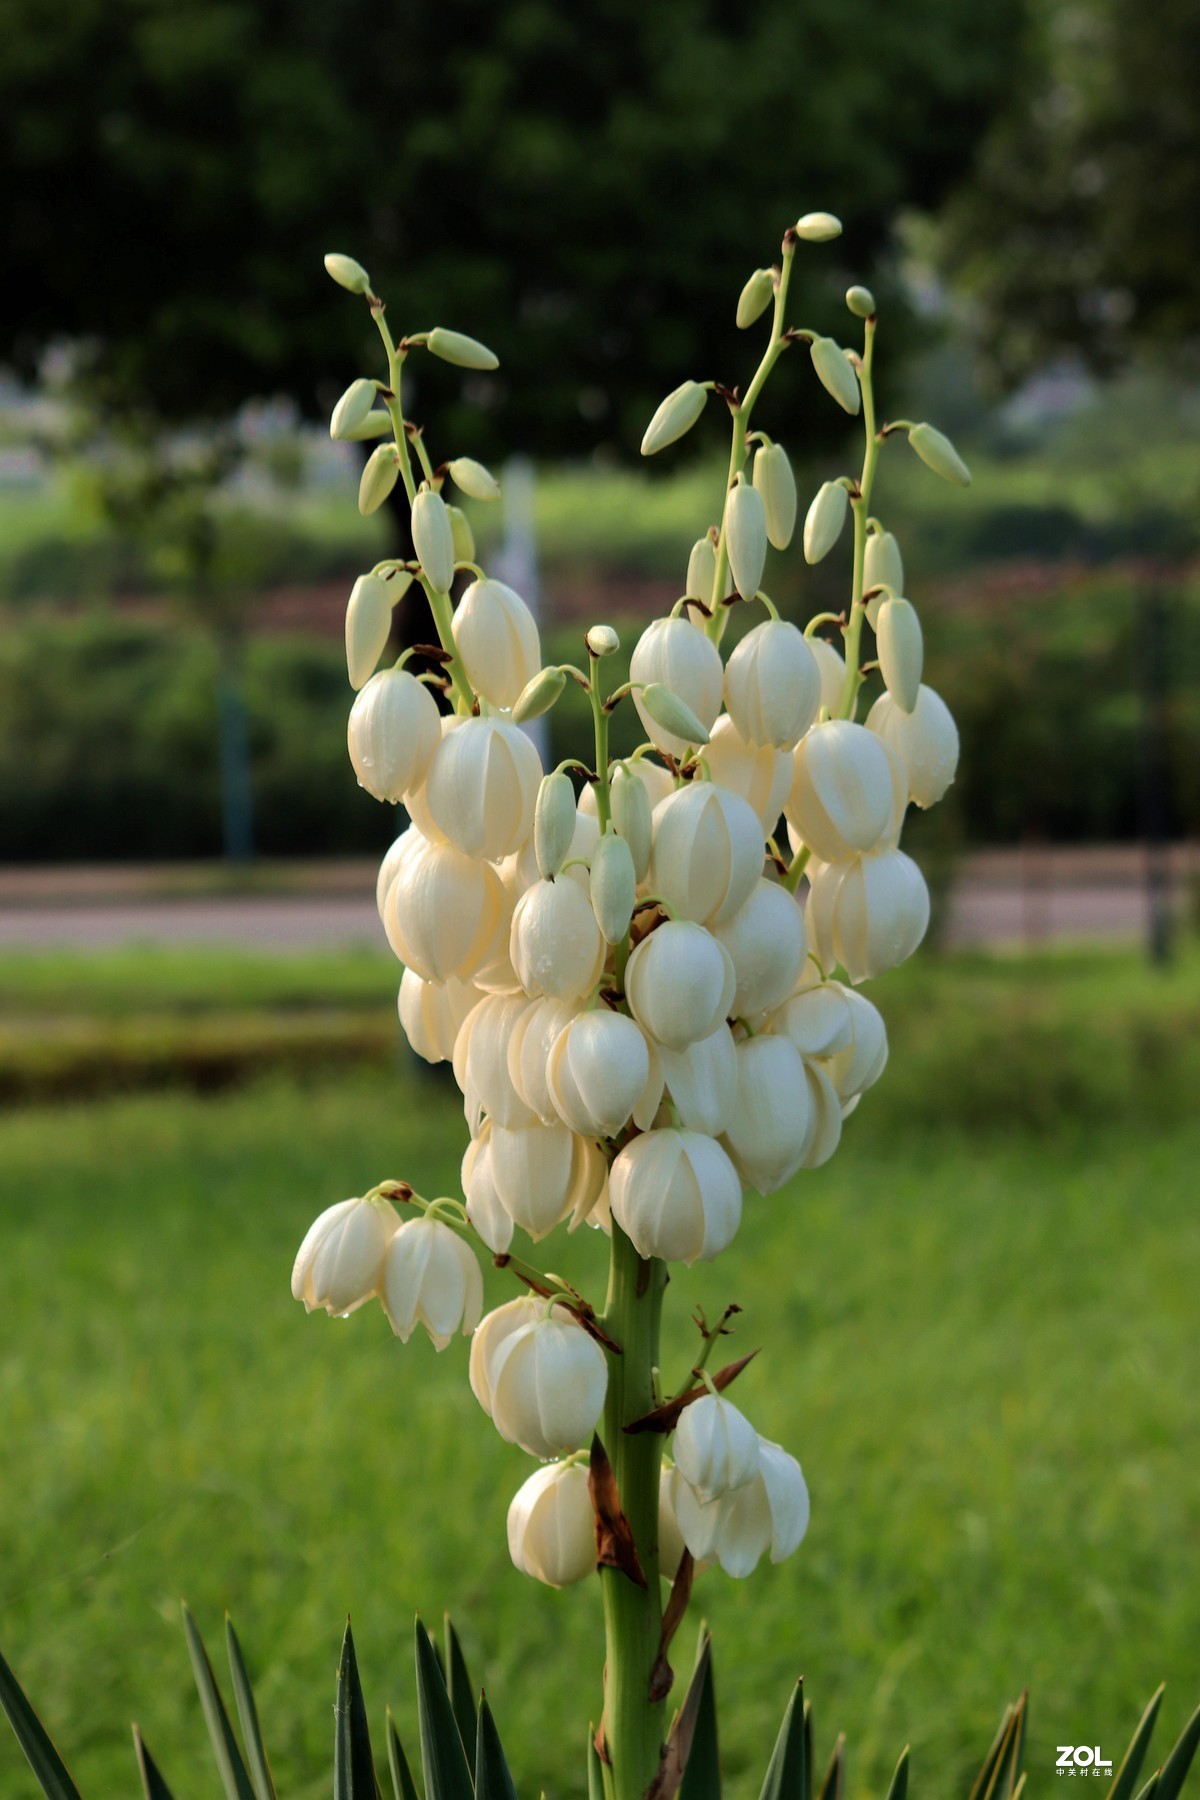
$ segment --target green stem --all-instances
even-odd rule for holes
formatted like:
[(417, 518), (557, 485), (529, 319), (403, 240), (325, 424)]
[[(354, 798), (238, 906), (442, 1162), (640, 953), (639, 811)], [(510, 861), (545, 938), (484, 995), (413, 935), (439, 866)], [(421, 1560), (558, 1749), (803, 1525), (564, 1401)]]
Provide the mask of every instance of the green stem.
[(391, 419), (402, 479), (411, 505), (416, 493), (401, 402), (401, 373), (405, 356), (396, 347), (384, 315), (383, 303), (372, 303), (370, 310), (385, 348), (388, 365), (388, 385), (391, 393), (384, 403)]
[(863, 417), (866, 445), (858, 498), (851, 501), (854, 524), (854, 540), (851, 606), (845, 638), (846, 675), (840, 699), (838, 717), (853, 720), (861, 678), (859, 665), (860, 645), (865, 605), (862, 599), (867, 527), (870, 510), (870, 499), (880, 447), (876, 429), (872, 368), (876, 322), (873, 316), (865, 321), (864, 348), (860, 373)]
[(588, 689), (594, 722), (596, 767), (596, 782), (595, 789), (597, 812), (601, 836), (611, 820), (608, 738), (609, 728), (609, 716), (605, 709), (600, 693), (599, 678), (600, 658), (591, 656)]
[(610, 1358), (608, 1391), (604, 1416), (604, 1441), (614, 1472), (621, 1508), (629, 1524), (647, 1585), (644, 1590), (619, 1569), (600, 1570), (606, 1634), (604, 1733), (610, 1762), (612, 1800), (642, 1800), (659, 1767), (663, 1737), (664, 1704), (650, 1701), (650, 1681), (659, 1653), (662, 1623), (658, 1543), (658, 1500), (662, 1450), (657, 1433), (626, 1434), (623, 1427), (655, 1406), (653, 1372), (659, 1363), (659, 1340), (665, 1268), (658, 1260), (644, 1261), (614, 1221), (612, 1236), (609, 1289), (602, 1327), (622, 1347), (623, 1355)]
[(452, 604), (449, 594), (437, 592), (422, 573), (420, 580), (428, 601), (440, 644), (450, 659), (444, 666), (444, 672), (448, 678), (450, 694), (458, 714), (469, 714), (474, 710), (475, 697), (462, 674), (452, 628)]

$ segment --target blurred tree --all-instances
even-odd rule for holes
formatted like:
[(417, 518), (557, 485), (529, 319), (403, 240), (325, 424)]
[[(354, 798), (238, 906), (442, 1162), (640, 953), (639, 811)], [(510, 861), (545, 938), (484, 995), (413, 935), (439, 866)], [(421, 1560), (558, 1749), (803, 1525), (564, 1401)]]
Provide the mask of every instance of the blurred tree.
[[(0, 344), (27, 370), (56, 336), (88, 340), (93, 388), (107, 404), (178, 419), (227, 412), (252, 393), (289, 391), (311, 410), (373, 353), (367, 321), (322, 275), (321, 253), (342, 248), (364, 260), (404, 329), (446, 323), (488, 338), (502, 356), (502, 378), (485, 384), (429, 370), (453, 390), (441, 410), (450, 454), (472, 411), (472, 448), (514, 443), (543, 454), (637, 441), (649, 409), (684, 373), (726, 375), (734, 297), (754, 260), (771, 260), (783, 225), (808, 207), (834, 207), (849, 223), (843, 251), (805, 259), (803, 307), (833, 325), (841, 277), (879, 266), (891, 216), (903, 202), (932, 207), (962, 172), (1015, 74), (1025, 0), (965, 8), (955, 1), (761, 0), (751, 9), (698, 0), (600, 0), (570, 8), (551, 0), (444, 0), (436, 7), (348, 0), (0, 0), (0, 177), (5, 185), (10, 276), (0, 291)], [(482, 434), (475, 410), (492, 407)]]
[(1200, 2), (1186, 0), (1035, 0), (1021, 81), (993, 125), (970, 180), (948, 209), (941, 235), (942, 260), (977, 302), (978, 337), (997, 374), (1006, 382), (1017, 380), (1063, 349), (1079, 353), (1094, 370), (1109, 371), (1141, 345), (1174, 352), (1196, 343), (1200, 318), (1200, 115), (1195, 100), (1200, 61)]

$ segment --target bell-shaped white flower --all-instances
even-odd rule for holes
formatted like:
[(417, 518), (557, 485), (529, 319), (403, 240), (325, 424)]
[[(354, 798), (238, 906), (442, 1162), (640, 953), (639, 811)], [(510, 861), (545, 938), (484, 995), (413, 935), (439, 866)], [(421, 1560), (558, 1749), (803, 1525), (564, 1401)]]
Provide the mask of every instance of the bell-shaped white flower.
[(464, 1157), (462, 1174), (469, 1215), (475, 1224), (478, 1213), (489, 1240), (503, 1231), (493, 1212), (496, 1204), (537, 1242), (578, 1207), (589, 1213), (604, 1179), (603, 1160), (597, 1147), (560, 1124), (549, 1126), (536, 1122), (509, 1130), (487, 1121)]
[(522, 691), (542, 667), (538, 626), (526, 602), (506, 583), (485, 577), (472, 582), (463, 593), (452, 618), (453, 639), (468, 680), (475, 692), (500, 709), (511, 710)]
[(671, 1480), (671, 1498), (679, 1527), (689, 1550), (697, 1561), (715, 1556), (726, 1573), (739, 1579), (749, 1575), (767, 1551), (776, 1564), (794, 1552), (806, 1533), (809, 1520), (809, 1497), (799, 1463), (778, 1445), (760, 1437), (758, 1472), (751, 1481), (707, 1505), (694, 1493), (676, 1467)]
[(427, 1216), (402, 1222), (387, 1244), (383, 1267), (382, 1304), (393, 1329), (401, 1341), (407, 1341), (418, 1324), (424, 1327), (438, 1351), (446, 1347), (457, 1329), (470, 1336), (480, 1320), (483, 1296), (482, 1278), (477, 1258), (459, 1235), (439, 1219)]
[(462, 1161), (460, 1177), (468, 1219), (486, 1246), (496, 1255), (505, 1253), (510, 1247), (516, 1223), (500, 1199), (492, 1174), (490, 1121), (485, 1121), (478, 1135), (471, 1138)]
[(810, 865), (807, 918), (814, 951), (826, 973), (839, 963), (854, 984), (886, 972), (910, 956), (921, 943), (929, 922), (929, 895), (919, 867), (900, 849), (891, 848), (836, 864)]
[(413, 543), (416, 555), (432, 588), (439, 593), (447, 593), (453, 583), (455, 562), (453, 529), (446, 505), (439, 494), (423, 484), (414, 499), (411, 517)]
[(837, 718), (846, 677), (846, 665), (842, 655), (832, 642), (815, 635), (808, 642), (816, 660), (821, 682), (819, 709), (831, 718)]
[[(897, 539), (888, 531), (871, 531), (867, 535), (864, 558), (863, 589), (866, 594), (877, 588), (884, 588), (894, 595), (903, 595), (905, 587), (903, 562)], [(888, 594), (880, 593), (868, 600), (866, 608), (868, 621), (875, 629), (880, 607)]]
[(391, 633), (393, 590), (378, 576), (368, 573), (355, 581), (347, 606), (345, 625), (345, 640), (348, 678), (355, 691), (361, 689), (374, 672)]
[(419, 854), (428, 840), (420, 830), (406, 827), (390, 845), (381, 862), (376, 881), (376, 904), (381, 923), (385, 922), (387, 897), (392, 883), (403, 864), (410, 855)]
[(728, 1018), (736, 986), (736, 974), (727, 950), (700, 925), (683, 920), (663, 923), (636, 946), (626, 967), (625, 992), (634, 1018), (657, 1044), (681, 1050), (714, 1032)]
[(507, 1060), (510, 1079), (518, 1095), (542, 1123), (553, 1124), (560, 1122), (547, 1082), (547, 1067), (552, 1048), (559, 1034), (580, 1010), (575, 1003), (544, 998), (530, 1002), (511, 1025), (507, 1053)]
[(779, 1190), (804, 1164), (814, 1126), (813, 1104), (802, 1057), (788, 1038), (766, 1035), (749, 1039), (737, 1046), (738, 1078), (736, 1102), (722, 1141), (746, 1185), (765, 1195)]
[(791, 750), (817, 718), (821, 696), (821, 675), (810, 644), (793, 624), (775, 618), (754, 627), (733, 650), (725, 671), (725, 703), (741, 737), (749, 743)]
[(396, 803), (424, 780), (441, 741), (440, 718), (429, 689), (405, 669), (392, 668), (373, 675), (360, 690), (350, 711), (347, 732), (349, 755), (359, 784), (379, 800)]
[(384, 924), (388, 940), (398, 959), (427, 981), (468, 980), (501, 950), (508, 936), (510, 917), (507, 896), (495, 870), (466, 856), (446, 841), (429, 842), (412, 826), (413, 850), (404, 856), (389, 887), (384, 906)]
[(714, 1138), (665, 1126), (648, 1131), (633, 1139), (613, 1161), (609, 1179), (609, 1201), (613, 1217), (643, 1257), (688, 1262), (712, 1259), (728, 1246), (740, 1225), (742, 1201), (741, 1183), (730, 1159)]
[(670, 1582), (674, 1582), (686, 1547), (674, 1510), (672, 1477), (674, 1473), (674, 1465), (664, 1461), (660, 1469), (658, 1525), (659, 1574)]
[(737, 592), (747, 599), (753, 599), (760, 587), (768, 548), (768, 538), (766, 516), (761, 494), (743, 478), (739, 478), (727, 494), (724, 527), (725, 540), (730, 569)]
[(494, 994), (485, 996), (469, 1013), (461, 1026), (453, 1053), (454, 1076), (464, 1097), (464, 1110), (473, 1131), (484, 1112), (498, 1125), (512, 1128), (533, 1123), (533, 1112), (518, 1095), (510, 1074), (507, 1049), (513, 1030), (529, 1004), (523, 995)]
[(679, 1050), (662, 1047), (659, 1052), (665, 1086), (674, 1105), (680, 1124), (687, 1130), (717, 1137), (726, 1129), (736, 1098), (737, 1068), (734, 1040), (728, 1025), (722, 1023), (707, 1037)]
[[(492, 1389), (490, 1375), (492, 1361), (508, 1338), (542, 1317), (545, 1311), (545, 1302), (529, 1294), (523, 1294), (485, 1315), (473, 1333), (469, 1361), (469, 1379), (472, 1390), (483, 1409), (490, 1415), (492, 1406)], [(563, 1311), (559, 1316), (568, 1318)]]
[(510, 1557), (518, 1570), (551, 1587), (561, 1588), (582, 1580), (595, 1571), (597, 1560), (594, 1513), (590, 1496), (587, 1468), (579, 1462), (550, 1464), (535, 1471), (521, 1487), (508, 1508), (507, 1535)]
[(742, 907), (731, 919), (711, 927), (712, 933), (731, 955), (737, 982), (733, 1005), (735, 1016), (750, 1019), (777, 1006), (792, 992), (807, 955), (807, 940), (803, 913), (792, 893), (774, 881), (764, 878), (759, 881)]
[(690, 747), (683, 738), (677, 737), (652, 718), (642, 702), (638, 687), (658, 683), (682, 700), (707, 731), (715, 721), (722, 705), (723, 669), (719, 652), (706, 634), (696, 631), (685, 618), (665, 618), (654, 620), (641, 635), (631, 656), (630, 679), (637, 685), (632, 696), (646, 734), (659, 748), (679, 757)]
[(764, 836), (773, 835), (794, 777), (791, 754), (765, 745), (750, 745), (740, 736), (731, 717), (726, 713), (718, 719), (703, 754), (703, 760), (713, 783), (743, 798), (758, 816)]
[[(645, 757), (637, 757), (620, 765), (623, 772), (634, 777), (645, 790), (651, 809), (675, 790), (675, 779), (662, 764)], [(594, 821), (598, 821), (595, 787), (588, 783), (581, 791), (578, 804), (580, 815)]]
[(838, 989), (846, 1006), (849, 1025), (849, 1039), (828, 1056), (824, 1066), (841, 1102), (845, 1104), (855, 1099), (875, 1083), (883, 1073), (888, 1057), (888, 1042), (885, 1023), (879, 1011), (866, 996), (837, 984), (827, 984)]
[(520, 728), (490, 717), (467, 718), (458, 728), (443, 737), (433, 756), (427, 776), (426, 803), (437, 827), (448, 840), (467, 855), (495, 862), (520, 848), (530, 836), (542, 770), (536, 747)]
[(877, 613), (876, 626), (879, 665), (887, 690), (904, 713), (911, 714), (915, 707), (920, 689), (923, 666), (923, 641), (919, 618), (911, 603), (900, 595), (883, 601)]
[(464, 1019), (481, 996), (471, 983), (453, 979), (443, 982), (424, 980), (414, 969), (406, 968), (401, 979), (398, 998), (398, 1012), (406, 1038), (412, 1049), (426, 1061), (434, 1064), (452, 1059), (456, 1039)]
[(509, 952), (522, 989), (533, 998), (540, 995), (564, 999), (580, 999), (595, 987), (603, 970), (606, 948), (589, 899), (575, 882), (561, 878), (534, 882), (517, 903), (512, 922)]
[(546, 1309), (544, 1303), (533, 1320), (503, 1334), (487, 1349), (479, 1386), (473, 1378), (473, 1388), (504, 1439), (545, 1460), (574, 1451), (589, 1441), (604, 1406), (608, 1376), (605, 1352), (563, 1308)]
[(768, 1027), (771, 1034), (789, 1038), (805, 1059), (828, 1059), (851, 1047), (855, 1039), (848, 996), (851, 991), (832, 981), (805, 985), (787, 999), (773, 1015)]
[(920, 685), (913, 710), (906, 713), (889, 692), (879, 696), (867, 715), (866, 725), (896, 752), (906, 772), (909, 798), (923, 810), (939, 802), (954, 780), (959, 756), (959, 736), (953, 717), (940, 696), (928, 686)]
[(832, 720), (815, 726), (796, 748), (794, 782), (784, 811), (811, 854), (828, 863), (875, 848), (888, 832), (894, 811), (892, 766), (875, 734), (850, 721)]
[(703, 1503), (713, 1501), (751, 1481), (759, 1470), (759, 1436), (743, 1412), (719, 1394), (711, 1392), (683, 1409), (675, 1434), (674, 1459), (677, 1470)]
[(715, 924), (732, 917), (746, 901), (761, 875), (765, 852), (761, 821), (748, 801), (712, 782), (691, 781), (660, 803), (653, 813), (654, 843), (648, 880), (654, 889), (681, 918)]
[(660, 1061), (635, 1020), (602, 1008), (577, 1015), (554, 1040), (546, 1068), (546, 1086), (559, 1116), (571, 1130), (590, 1137), (609, 1138), (619, 1135), (632, 1117), (643, 1126), (649, 1126), (661, 1099), (663, 1079)]
[(291, 1289), (294, 1298), (302, 1300), (308, 1312), (322, 1307), (332, 1316), (344, 1316), (362, 1306), (379, 1291), (387, 1243), (398, 1228), (397, 1215), (388, 1201), (375, 1198), (349, 1198), (326, 1209), (313, 1224), (302, 1242), (293, 1267)]

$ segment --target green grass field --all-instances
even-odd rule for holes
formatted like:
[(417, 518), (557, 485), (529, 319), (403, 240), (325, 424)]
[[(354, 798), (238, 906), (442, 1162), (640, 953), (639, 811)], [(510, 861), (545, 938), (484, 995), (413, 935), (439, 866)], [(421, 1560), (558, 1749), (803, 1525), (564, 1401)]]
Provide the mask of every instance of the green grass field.
[[(1005, 1699), (1032, 1685), (1031, 1781), (1051, 1787), (1057, 1743), (1094, 1743), (1117, 1758), (1152, 1687), (1165, 1675), (1164, 1743), (1200, 1695), (1200, 1481), (1197, 1361), (1200, 959), (1156, 981), (1129, 956), (1084, 953), (1028, 961), (926, 959), (878, 988), (893, 1033), (893, 1064), (851, 1122), (835, 1162), (771, 1200), (750, 1203), (738, 1242), (716, 1266), (678, 1276), (667, 1379), (687, 1366), (689, 1305), (743, 1304), (737, 1346), (765, 1346), (739, 1393), (759, 1427), (798, 1452), (813, 1492), (813, 1528), (795, 1559), (738, 1584), (706, 1574), (694, 1604), (714, 1625), (728, 1793), (753, 1796), (792, 1677), (806, 1674), (825, 1755), (838, 1728), (850, 1733), (850, 1793), (881, 1792), (900, 1746), (911, 1741), (919, 1792), (963, 1796)], [(503, 1538), (507, 1500), (532, 1465), (497, 1437), (466, 1385), (466, 1347), (398, 1346), (377, 1310), (341, 1322), (305, 1317), (286, 1285), (296, 1243), (319, 1208), (390, 1173), (453, 1192), (465, 1127), (452, 1085), (389, 1057), (340, 1069), (335, 1047), (325, 1068), (260, 1074), (215, 1096), (177, 1089), (0, 1112), (7, 1278), (0, 1355), (4, 1457), (0, 1510), (0, 1644), (36, 1699), (89, 1799), (134, 1791), (128, 1724), (135, 1716), (181, 1799), (216, 1791), (177, 1616), (183, 1594), (217, 1650), (223, 1608), (233, 1611), (252, 1666), (281, 1792), (298, 1800), (328, 1793), (335, 1661), (344, 1613), (351, 1612), (374, 1723), (389, 1702), (412, 1734), (410, 1620), (452, 1609), (497, 1714), (523, 1795), (579, 1793), (584, 1729), (599, 1707), (597, 1594), (540, 1590), (510, 1568)], [(389, 1006), (392, 968), (365, 957), (255, 966), (224, 956), (130, 954), (117, 960), (0, 962), (0, 1005), (28, 1021), (105, 1014), (129, 1033), (211, 1013), (268, 1020), (283, 1009)], [(603, 1242), (589, 1234), (547, 1247), (548, 1261), (592, 1293), (602, 1288)], [(34, 1792), (13, 1741), (0, 1735), (0, 1796)]]

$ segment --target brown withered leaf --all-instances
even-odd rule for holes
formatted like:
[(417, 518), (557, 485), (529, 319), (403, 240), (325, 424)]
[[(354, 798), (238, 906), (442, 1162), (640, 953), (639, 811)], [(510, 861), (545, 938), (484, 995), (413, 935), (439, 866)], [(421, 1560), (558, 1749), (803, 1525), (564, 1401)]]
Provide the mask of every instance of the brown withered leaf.
[(595, 1515), (597, 1567), (608, 1567), (620, 1571), (637, 1586), (645, 1590), (648, 1584), (637, 1553), (629, 1523), (622, 1511), (615, 1477), (608, 1455), (598, 1435), (594, 1435), (591, 1448), (589, 1470), (589, 1491)]
[[(709, 1391), (706, 1385), (701, 1384), (668, 1401), (625, 1426), (625, 1432), (632, 1435), (650, 1431), (666, 1434), (674, 1430), (684, 1409)], [(757, 1348), (731, 1364), (727, 1365), (711, 1377), (713, 1387), (719, 1392), (727, 1388), (759, 1353)]]
[(694, 1572), (694, 1563), (690, 1552), (685, 1548), (671, 1591), (671, 1595), (663, 1615), (659, 1651), (651, 1676), (649, 1698), (653, 1704), (666, 1699), (673, 1684), (674, 1674), (668, 1659), (670, 1645), (689, 1604)]
[(691, 1750), (700, 1704), (708, 1674), (711, 1655), (711, 1636), (706, 1636), (703, 1648), (697, 1662), (682, 1706), (673, 1725), (663, 1751), (658, 1770), (647, 1791), (646, 1800), (671, 1800), (679, 1789)]

